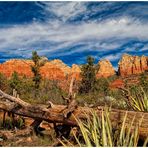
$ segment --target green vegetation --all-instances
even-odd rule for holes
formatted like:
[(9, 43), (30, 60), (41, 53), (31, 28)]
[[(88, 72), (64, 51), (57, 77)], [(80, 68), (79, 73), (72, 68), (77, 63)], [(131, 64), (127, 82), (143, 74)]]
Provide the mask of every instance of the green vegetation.
[(6, 90), (8, 86), (8, 81), (5, 75), (1, 73), (0, 74), (0, 89), (2, 90)]
[(94, 92), (96, 88), (96, 70), (97, 70), (95, 65), (94, 64), (94, 58), (90, 56), (87, 58), (87, 64), (84, 64), (81, 69), (82, 72), (81, 73), (82, 81), (81, 79), (81, 84), (79, 88), (79, 93), (83, 94), (84, 93)]
[[(99, 118), (95, 111), (90, 114), (92, 114), (92, 118), (89, 117), (91, 116), (87, 116), (87, 120), (85, 121), (80, 120), (76, 119), (80, 129), (81, 133), (82, 134), (76, 135), (75, 131), (74, 133), (73, 131), (73, 135), (75, 139), (73, 143), (73, 141), (70, 141), (66, 140), (67, 144), (66, 144), (62, 141), (60, 142), (64, 145), (62, 146), (78, 146), (83, 147), (81, 146), (90, 147), (98, 147), (102, 146), (109, 147), (117, 147), (115, 146), (122, 147), (134, 147), (138, 146), (139, 137), (138, 130), (138, 123), (134, 130), (132, 130), (132, 127), (135, 116), (133, 118), (130, 125), (128, 129), (127, 130), (126, 124), (125, 124), (128, 112), (126, 114), (121, 125), (118, 125), (112, 126), (110, 119), (110, 115), (108, 110), (106, 107), (105, 111), (102, 111), (102, 115)], [(143, 146), (146, 146), (148, 142), (148, 139), (145, 139), (145, 142), (143, 142)], [(143, 118), (139, 119), (139, 125), (142, 120), (141, 119)]]
[(13, 89), (18, 90), (21, 84), (21, 81), (17, 72), (14, 71), (12, 75), (10, 80), (9, 81), (10, 88), (13, 90)]
[(139, 111), (148, 111), (148, 95), (140, 85), (140, 87), (136, 86), (132, 86), (129, 90), (126, 90), (128, 91), (124, 93), (128, 93), (127, 100), (128, 105), (134, 110)]
[(38, 89), (41, 81), (41, 76), (40, 71), (39, 71), (41, 66), (44, 66), (40, 64), (40, 57), (35, 50), (34, 52), (33, 50), (32, 55), (32, 59), (34, 63), (33, 67), (32, 65), (31, 68), (31, 69), (34, 75), (33, 80), (35, 84), (35, 88)]
[(139, 84), (143, 87), (145, 91), (148, 91), (148, 73), (144, 72), (146, 73), (143, 73), (141, 74), (139, 79), (140, 83)]

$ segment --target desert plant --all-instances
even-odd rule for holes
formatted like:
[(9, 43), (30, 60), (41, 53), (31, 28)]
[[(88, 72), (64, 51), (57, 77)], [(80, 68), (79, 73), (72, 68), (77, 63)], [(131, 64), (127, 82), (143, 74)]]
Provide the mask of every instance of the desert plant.
[(90, 56), (88, 56), (87, 59), (87, 64), (82, 65), (81, 70), (81, 75), (82, 79), (79, 89), (79, 93), (86, 93), (93, 92), (95, 90), (96, 82), (96, 66), (94, 64), (94, 58)]
[(132, 87), (128, 89), (123, 89), (123, 91), (126, 97), (126, 99), (125, 99), (127, 103), (133, 110), (138, 111), (148, 111), (148, 96), (147, 94), (142, 87), (132, 86), (134, 87)]
[[(76, 119), (80, 129), (82, 137), (80, 139), (73, 131), (73, 135), (76, 143), (74, 145), (72, 142), (68, 141), (68, 144), (72, 145), (84, 146), (88, 146), (90, 147), (95, 146), (99, 147), (100, 146), (124, 146), (126, 147), (131, 146), (137, 146), (138, 144), (139, 136), (138, 129), (138, 125), (136, 125), (134, 130), (132, 130), (132, 128), (135, 117), (133, 117), (133, 119), (128, 129), (125, 124), (127, 117), (128, 112), (126, 112), (126, 113), (121, 126), (118, 125), (114, 126), (113, 127), (110, 119), (109, 116), (109, 112), (106, 108), (105, 111), (102, 111), (101, 117), (98, 117), (97, 113), (93, 111), (91, 114), (92, 114), (92, 119), (90, 116), (86, 115), (87, 117), (87, 121), (84, 121)], [(62, 146), (67, 146), (61, 139), (60, 142), (64, 145)], [(147, 138), (146, 140), (143, 144), (145, 147), (147, 143)], [(142, 118), (141, 121), (139, 123), (142, 121)]]

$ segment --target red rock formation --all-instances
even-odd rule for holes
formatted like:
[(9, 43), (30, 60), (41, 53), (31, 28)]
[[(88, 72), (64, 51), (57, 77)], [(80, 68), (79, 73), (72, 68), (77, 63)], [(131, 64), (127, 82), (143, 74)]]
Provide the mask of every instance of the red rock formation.
[(31, 71), (31, 70), (30, 66), (34, 63), (30, 60), (19, 60), (14, 59), (10, 60), (5, 62), (6, 63), (0, 64), (0, 72), (7, 76), (7, 77), (11, 77), (12, 73), (15, 71), (20, 75), (22, 76), (25, 75), (28, 77), (32, 77), (33, 75)]
[(124, 81), (120, 79), (117, 79), (113, 81), (109, 86), (111, 89), (117, 88), (121, 87), (119, 88), (123, 88), (125, 86)]
[[(33, 63), (31, 60), (20, 60), (12, 59), (14, 60), (10, 60), (2, 64), (0, 64), (0, 72), (4, 74), (8, 77), (11, 77), (12, 73), (15, 71), (21, 76), (27, 75), (25, 76), (30, 77), (34, 76), (33, 75), (33, 74), (30, 67)], [(62, 80), (67, 76), (65, 75), (69, 74), (71, 72), (69, 67), (62, 62), (63, 61), (58, 60), (54, 60), (49, 62), (47, 62), (43, 67), (42, 66), (40, 71), (43, 78), (53, 79)]]
[(108, 77), (114, 75), (115, 75), (115, 71), (111, 63), (109, 62), (111, 61), (105, 60), (101, 60), (100, 62), (99, 60), (98, 66), (99, 64), (99, 69), (96, 76), (98, 77), (96, 78), (103, 77)]
[[(79, 65), (73, 64), (71, 68), (62, 62), (61, 60), (56, 59), (51, 61), (46, 62), (46, 64), (42, 67), (41, 67), (40, 71), (43, 78), (58, 80), (71, 79), (72, 76), (76, 77), (77, 80), (80, 80), (80, 74), (81, 70)], [(0, 64), (0, 72), (4, 74), (8, 77), (11, 77), (12, 74), (15, 70), (20, 76), (24, 76), (24, 75), (28, 77), (32, 77), (33, 75), (33, 74), (30, 67), (33, 63), (31, 60), (14, 59), (10, 60), (5, 62), (6, 63)], [(113, 68), (111, 64), (108, 60), (103, 60), (99, 62), (99, 64), (100, 68), (97, 74), (97, 77), (107, 77), (115, 74), (115, 70)]]
[(148, 70), (148, 57), (144, 56), (138, 57), (140, 56), (133, 56), (126, 54), (124, 54), (118, 64), (118, 69), (119, 75), (123, 76), (123, 77), (134, 74), (139, 74), (147, 70)]
[[(81, 70), (79, 65), (73, 64), (72, 67), (70, 67), (63, 63), (61, 60), (55, 59), (56, 60), (48, 61), (43, 67), (42, 66), (40, 71), (43, 78), (59, 80), (70, 80), (72, 76), (76, 77), (77, 80), (80, 80), (80, 74)], [(133, 74), (138, 74), (143, 72), (146, 70), (148, 70), (148, 57), (144, 56), (139, 57), (137, 56), (132, 56), (125, 54), (124, 54), (119, 63), (119, 74), (122, 76), (127, 76)], [(23, 60), (17, 59), (14, 59), (7, 61), (2, 64), (0, 64), (0, 72), (4, 74), (8, 77), (11, 77), (12, 73), (15, 71), (21, 76), (27, 75), (25, 76), (30, 77), (34, 76), (33, 75), (33, 74), (30, 67), (33, 63), (31, 60)], [(115, 75), (115, 71), (113, 67), (109, 61), (107, 60), (102, 60), (98, 62), (99, 66), (99, 69), (96, 76), (98, 77), (96, 78), (103, 77), (108, 77), (114, 75)]]

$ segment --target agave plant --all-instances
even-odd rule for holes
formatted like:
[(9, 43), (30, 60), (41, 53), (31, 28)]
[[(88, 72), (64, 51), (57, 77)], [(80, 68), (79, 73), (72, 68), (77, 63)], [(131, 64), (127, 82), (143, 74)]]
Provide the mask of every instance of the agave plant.
[(133, 110), (138, 111), (148, 111), (148, 96), (142, 87), (133, 87), (129, 90), (130, 89), (122, 89), (126, 95), (126, 99), (127, 97), (126, 101), (127, 103)]
[[(84, 121), (76, 119), (80, 129), (82, 137), (80, 139), (74, 132), (72, 133), (75, 139), (76, 143), (74, 144), (73, 145), (70, 141), (66, 140), (66, 143), (68, 143), (68, 145), (72, 146), (76, 145), (82, 147), (82, 146), (86, 146), (93, 147), (93, 146), (97, 147), (104, 146), (106, 147), (111, 146), (109, 147), (116, 146), (120, 146), (129, 147), (134, 146), (134, 147), (138, 145), (139, 136), (138, 125), (133, 129), (132, 130), (133, 127), (134, 117), (128, 129), (125, 124), (127, 117), (127, 111), (126, 113), (121, 126), (119, 126), (113, 127), (110, 120), (109, 116), (109, 112), (106, 108), (105, 111), (102, 111), (101, 117), (98, 117), (96, 113), (97, 112), (92, 112), (92, 119), (91, 117), (86, 115), (87, 117), (87, 121)], [(147, 138), (143, 145), (144, 146), (146, 146), (148, 142), (148, 138)], [(62, 146), (67, 146), (64, 142), (60, 140), (60, 142), (64, 145)]]

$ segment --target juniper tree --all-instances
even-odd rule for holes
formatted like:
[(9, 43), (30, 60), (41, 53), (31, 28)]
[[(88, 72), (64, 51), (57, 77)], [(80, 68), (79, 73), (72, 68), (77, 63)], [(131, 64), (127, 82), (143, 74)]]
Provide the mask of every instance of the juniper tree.
[(12, 89), (14, 89), (18, 90), (19, 87), (21, 83), (21, 81), (19, 77), (17, 72), (15, 70), (12, 74), (10, 81), (9, 79), (9, 84)]
[(87, 63), (83, 65), (82, 64), (81, 71), (81, 79), (82, 77), (81, 83), (79, 89), (79, 93), (86, 93), (93, 92), (95, 90), (96, 86), (96, 72), (97, 68), (94, 64), (94, 58), (90, 56), (88, 56), (87, 59)]
[(35, 64), (31, 66), (31, 69), (34, 75), (33, 79), (35, 88), (38, 89), (40, 85), (41, 79), (42, 78), (40, 73), (40, 69), (43, 65), (44, 66), (45, 63), (47, 59), (46, 57), (40, 57), (35, 50), (34, 52), (33, 50), (32, 55), (32, 59), (34, 63)]

